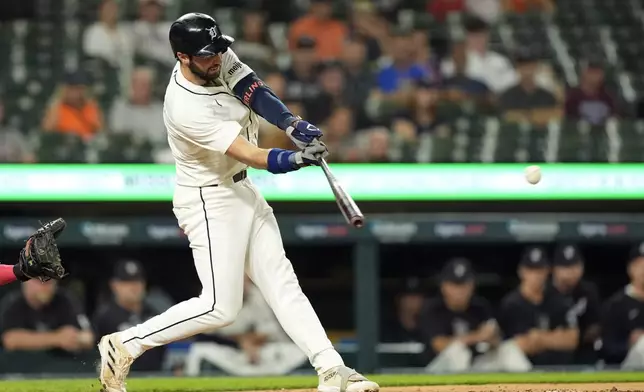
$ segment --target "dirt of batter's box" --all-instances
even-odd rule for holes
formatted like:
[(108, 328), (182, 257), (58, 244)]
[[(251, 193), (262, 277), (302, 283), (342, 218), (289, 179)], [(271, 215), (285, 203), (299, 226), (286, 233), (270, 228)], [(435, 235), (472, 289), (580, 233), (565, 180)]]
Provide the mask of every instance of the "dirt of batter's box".
[[(478, 385), (454, 385), (406, 387), (385, 387), (381, 388), (381, 392), (644, 392), (644, 383), (589, 383), (585, 384), (500, 384)], [(316, 389), (295, 390), (291, 389), (282, 389), (281, 392), (317, 392)], [(252, 392), (277, 392), (276, 391), (254, 391)]]

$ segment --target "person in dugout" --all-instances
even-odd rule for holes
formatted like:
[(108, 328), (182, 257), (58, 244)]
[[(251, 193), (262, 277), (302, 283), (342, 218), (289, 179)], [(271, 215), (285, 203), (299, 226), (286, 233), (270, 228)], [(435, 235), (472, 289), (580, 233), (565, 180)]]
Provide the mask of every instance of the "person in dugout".
[(644, 242), (632, 248), (627, 267), (630, 283), (623, 289), (614, 294), (605, 304), (602, 314), (601, 326), (602, 330), (602, 358), (609, 364), (621, 364), (622, 369), (639, 370), (644, 370)]
[[(93, 326), (96, 332), (97, 339), (105, 335), (130, 328), (132, 326), (154, 317), (159, 311), (146, 300), (146, 271), (140, 262), (128, 259), (120, 261), (115, 265), (113, 275), (110, 281), (111, 300), (99, 307), (93, 319)], [(139, 371), (161, 371), (166, 351), (165, 347), (157, 347), (143, 354), (133, 365), (132, 370)]]
[(498, 334), (497, 324), (493, 316), (491, 307), (487, 300), (475, 294), (475, 279), (474, 272), (468, 260), (459, 258), (449, 261), (444, 267), (441, 274), (440, 295), (429, 300), (421, 315), (421, 331), (424, 336), (430, 361), (425, 370), (432, 373), (456, 372), (465, 371), (471, 367), (473, 359), (486, 351), (497, 342)]
[(579, 342), (574, 358), (574, 364), (594, 364), (597, 360), (597, 352), (595, 348), (600, 334), (600, 317), (601, 305), (598, 290), (595, 284), (583, 279), (584, 271), (584, 260), (580, 251), (574, 244), (563, 244), (556, 249), (553, 260), (553, 268), (550, 289), (565, 297), (569, 304), (570, 311), (577, 316), (579, 331)]
[[(569, 307), (564, 297), (552, 290), (546, 290), (550, 269), (550, 264), (544, 249), (540, 247), (530, 247), (525, 250), (519, 264), (518, 273), (520, 280), (519, 287), (508, 295), (502, 300), (499, 317), (499, 322), (505, 339), (514, 347), (512, 365), (511, 371), (528, 371), (535, 365), (562, 365), (571, 363), (579, 340), (579, 332), (576, 315), (569, 311)], [(519, 351), (522, 355), (516, 356)]]

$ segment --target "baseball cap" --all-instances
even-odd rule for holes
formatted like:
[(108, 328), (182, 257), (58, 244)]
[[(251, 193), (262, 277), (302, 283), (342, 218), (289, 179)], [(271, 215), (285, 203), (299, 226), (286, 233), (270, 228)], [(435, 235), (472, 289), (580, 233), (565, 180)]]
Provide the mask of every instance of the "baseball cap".
[(441, 275), (441, 281), (455, 283), (460, 284), (468, 282), (474, 280), (474, 272), (470, 261), (464, 258), (456, 258), (447, 262), (447, 263), (443, 268)]
[(545, 268), (550, 266), (546, 251), (543, 247), (533, 246), (525, 249), (521, 258), (519, 265), (523, 267), (530, 268)]
[(312, 49), (316, 47), (316, 41), (313, 37), (307, 36), (301, 36), (297, 39), (296, 44), (296, 48), (299, 49)]
[(644, 257), (644, 242), (642, 242), (632, 247), (629, 253), (629, 258), (628, 262), (630, 263), (634, 261), (636, 259), (642, 257)]
[(138, 281), (145, 280), (146, 276), (145, 271), (141, 263), (135, 260), (121, 260), (116, 264), (113, 277), (115, 280), (126, 281)]
[(580, 251), (577, 246), (571, 244), (567, 244), (558, 247), (555, 251), (553, 263), (556, 266), (570, 266), (582, 263), (583, 264), (584, 260), (582, 255)]

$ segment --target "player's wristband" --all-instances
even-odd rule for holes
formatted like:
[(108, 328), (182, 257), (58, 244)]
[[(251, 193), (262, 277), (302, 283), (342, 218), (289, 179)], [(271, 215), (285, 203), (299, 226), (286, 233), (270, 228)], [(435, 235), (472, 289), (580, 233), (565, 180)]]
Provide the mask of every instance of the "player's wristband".
[(291, 133), (295, 125), (296, 121), (300, 120), (301, 118), (294, 116), (289, 113), (286, 113), (284, 117), (279, 124), (279, 128), (285, 131), (287, 131), (291, 128)]
[(300, 168), (292, 157), (296, 152), (277, 148), (272, 148), (269, 152), (267, 160), (267, 171), (268, 171), (274, 174), (279, 174), (286, 173), (292, 171), (298, 170)]

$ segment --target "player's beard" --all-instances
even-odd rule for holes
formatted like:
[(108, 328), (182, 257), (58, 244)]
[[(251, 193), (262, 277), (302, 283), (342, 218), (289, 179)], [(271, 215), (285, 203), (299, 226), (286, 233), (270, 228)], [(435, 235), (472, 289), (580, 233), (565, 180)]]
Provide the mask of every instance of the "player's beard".
[(204, 71), (204, 70), (198, 68), (196, 64), (192, 61), (190, 61), (189, 66), (190, 71), (195, 75), (201, 79), (206, 82), (206, 84), (210, 83), (219, 78), (221, 70), (221, 64), (219, 70), (213, 73), (209, 73), (208, 70)]

